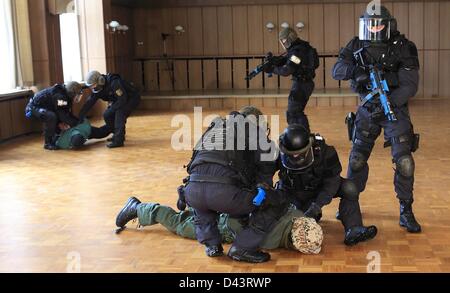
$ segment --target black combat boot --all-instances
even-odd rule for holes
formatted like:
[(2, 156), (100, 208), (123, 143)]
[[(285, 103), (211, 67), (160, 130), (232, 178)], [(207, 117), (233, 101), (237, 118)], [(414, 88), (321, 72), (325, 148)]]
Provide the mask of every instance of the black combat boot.
[(52, 151), (58, 150), (58, 147), (57, 147), (53, 138), (54, 137), (45, 137), (45, 140), (44, 149)]
[[(112, 137), (107, 139), (107, 142), (112, 142), (116, 139), (115, 138), (113, 135)], [(124, 143), (126, 141), (126, 137), (124, 137)]]
[(220, 257), (224, 255), (224, 250), (222, 246), (223, 245), (218, 245), (220, 246), (206, 246), (206, 255), (209, 257), (215, 258), (216, 257)]
[(45, 144), (44, 147), (44, 149), (52, 151), (54, 151), (58, 150), (58, 147), (54, 144)]
[(121, 210), (116, 219), (116, 226), (122, 229), (124, 229), (128, 222), (134, 220), (138, 217), (137, 208), (140, 203), (141, 205), (141, 201), (134, 197), (131, 197), (127, 202), (122, 210)]
[(421, 225), (416, 221), (412, 208), (413, 200), (400, 200), (400, 226), (406, 228), (409, 233), (421, 233), (422, 229), (421, 230)]
[(361, 242), (367, 241), (372, 239), (376, 236), (378, 231), (376, 226), (371, 226), (367, 227), (361, 226), (356, 226), (346, 230), (344, 243), (348, 246), (353, 246)]
[(229, 252), (228, 251), (228, 256), (232, 259), (236, 261), (252, 263), (262, 263), (270, 261), (271, 257), (270, 254), (260, 251), (249, 251), (232, 246)]

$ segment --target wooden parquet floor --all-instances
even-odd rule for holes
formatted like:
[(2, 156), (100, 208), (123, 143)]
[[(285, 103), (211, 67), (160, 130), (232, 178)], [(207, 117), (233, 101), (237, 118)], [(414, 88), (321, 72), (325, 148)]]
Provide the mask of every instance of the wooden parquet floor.
[[(129, 196), (136, 195), (146, 202), (156, 202), (174, 206), (177, 197), (176, 190), (185, 174), (183, 167), (189, 160), (191, 152), (172, 152), (170, 146), (171, 136), (175, 130), (169, 125), (174, 113), (141, 113), (129, 120), (127, 148), (108, 151), (104, 142), (91, 143), (85, 150), (77, 152), (47, 152), (42, 149), (42, 139), (37, 135), (16, 140), (0, 146), (0, 272), (65, 272), (72, 262), (73, 253), (79, 257), (82, 272), (367, 272), (367, 254), (373, 251), (380, 253), (381, 272), (450, 272), (450, 101), (435, 101), (416, 102), (410, 107), (417, 132), (422, 133), (422, 147), (415, 157), (417, 165), (415, 212), (425, 231), (418, 235), (408, 234), (398, 226), (398, 205), (393, 188), (393, 173), (389, 150), (383, 149), (380, 139), (370, 161), (371, 175), (367, 190), (361, 197), (365, 223), (378, 225), (380, 232), (375, 240), (350, 248), (343, 246), (343, 227), (334, 217), (337, 207), (337, 201), (326, 208), (322, 224), (326, 234), (323, 252), (317, 256), (307, 256), (284, 250), (272, 251), (273, 260), (267, 264), (257, 265), (240, 264), (224, 258), (210, 259), (205, 256), (203, 247), (194, 241), (182, 239), (157, 226), (138, 231), (132, 226), (121, 235), (115, 235), (115, 216)], [(314, 129), (322, 134), (330, 144), (335, 145), (345, 166), (350, 148), (343, 122), (346, 113), (354, 108), (309, 108), (308, 112)], [(264, 109), (266, 113), (284, 115), (284, 111)]]

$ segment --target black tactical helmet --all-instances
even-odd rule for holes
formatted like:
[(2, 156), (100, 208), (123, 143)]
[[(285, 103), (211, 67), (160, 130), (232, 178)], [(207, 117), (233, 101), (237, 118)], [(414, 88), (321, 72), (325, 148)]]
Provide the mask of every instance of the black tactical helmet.
[(364, 41), (379, 42), (388, 41), (395, 32), (397, 32), (397, 22), (395, 18), (391, 15), (388, 9), (384, 6), (380, 6), (378, 10), (369, 11), (369, 7), (365, 12), (360, 18), (359, 27), (359, 39)]
[(93, 92), (94, 93), (98, 93), (103, 90), (104, 87), (106, 83), (106, 79), (104, 75), (103, 75), (99, 72), (95, 70), (89, 72), (86, 76), (85, 81), (86, 79), (86, 86), (88, 86)]
[(313, 149), (314, 139), (310, 132), (306, 128), (301, 125), (297, 124), (293, 124), (288, 127), (280, 137), (280, 146), (281, 156), (282, 162), (284, 167), (290, 170), (298, 171), (306, 169), (312, 165), (314, 161), (314, 156)]
[(239, 113), (243, 115), (247, 118), (256, 118), (256, 121), (253, 122), (258, 126), (263, 127), (268, 127), (267, 122), (262, 111), (256, 107), (254, 106), (247, 106), (238, 111), (240, 112)]
[(285, 49), (287, 50), (299, 39), (298, 36), (297, 32), (294, 29), (290, 28), (284, 28), (279, 34), (279, 38), (280, 42)]
[(70, 82), (64, 85), (69, 98), (73, 99), (74, 98), (82, 93), (82, 85), (77, 82)]

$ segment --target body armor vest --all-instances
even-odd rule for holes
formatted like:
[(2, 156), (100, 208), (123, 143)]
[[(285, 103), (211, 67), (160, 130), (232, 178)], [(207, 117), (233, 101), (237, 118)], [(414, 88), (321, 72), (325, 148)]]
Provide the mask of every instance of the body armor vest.
[[(237, 173), (242, 185), (247, 186), (252, 186), (254, 183), (255, 171), (252, 151), (248, 151), (248, 141), (245, 137), (241, 137), (246, 134), (239, 132), (235, 123), (231, 125), (224, 119), (215, 119), (196, 146), (191, 161), (187, 167), (188, 174), (192, 174), (195, 167), (205, 164), (217, 164), (231, 169)], [(243, 140), (245, 141), (244, 149), (238, 148), (239, 144), (238, 142)], [(226, 136), (231, 131), (235, 132), (233, 136)], [(231, 138), (235, 138), (231, 141), (226, 141)]]

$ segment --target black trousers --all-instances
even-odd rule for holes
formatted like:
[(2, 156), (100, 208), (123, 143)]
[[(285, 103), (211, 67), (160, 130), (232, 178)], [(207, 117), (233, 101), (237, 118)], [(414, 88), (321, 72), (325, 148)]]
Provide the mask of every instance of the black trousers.
[(297, 124), (303, 125), (306, 129), (310, 130), (310, 126), (308, 118), (305, 113), (305, 109), (314, 90), (315, 86), (314, 82), (311, 79), (310, 81), (294, 80), (288, 101), (287, 119), (288, 125)]
[(90, 138), (93, 139), (102, 139), (107, 137), (112, 133), (114, 133), (114, 142), (119, 143), (123, 143), (125, 139), (126, 125), (127, 119), (131, 114), (139, 105), (141, 100), (140, 96), (136, 96), (129, 99), (126, 104), (122, 107), (118, 109), (113, 108), (114, 104), (108, 107), (104, 113), (105, 125), (93, 131)]
[[(340, 199), (339, 211), (340, 219), (346, 231), (350, 228), (358, 226), (363, 226), (362, 215), (358, 198), (359, 199), (357, 195), (350, 196), (343, 190), (343, 185), (346, 180), (347, 179), (341, 178), (341, 187), (337, 193), (334, 197)], [(310, 191), (306, 192), (292, 192), (293, 204), (301, 211), (306, 212), (309, 208), (313, 202), (315, 202), (317, 195), (318, 191)]]
[(51, 111), (41, 108), (30, 107), (31, 111), (33, 117), (37, 119), (44, 124), (44, 129), (45, 143), (52, 143), (55, 135), (58, 130), (59, 119), (56, 113), (52, 111)]
[[(261, 244), (268, 232), (272, 230), (274, 226), (286, 210), (284, 206), (273, 206), (262, 209), (258, 208), (253, 205), (253, 200), (256, 195), (256, 190), (251, 190), (243, 189), (233, 185), (210, 183), (200, 183), (190, 182), (185, 189), (186, 203), (195, 210), (195, 219), (196, 235), (198, 240), (201, 244), (209, 246), (219, 245), (223, 242), (218, 227), (219, 214), (224, 213), (228, 214), (233, 218), (248, 218), (248, 225), (235, 238), (234, 245), (239, 248), (251, 251), (255, 251), (259, 249)], [(217, 165), (219, 169), (224, 167)], [(199, 175), (207, 175), (203, 173)]]
[[(394, 138), (404, 135), (412, 134), (412, 125), (408, 109), (406, 106), (399, 109), (395, 109), (395, 113), (397, 117), (398, 121), (394, 122), (390, 122), (382, 116), (380, 121), (374, 120), (373, 115), (366, 107), (360, 107), (357, 112), (355, 124), (356, 130), (356, 142), (354, 142), (350, 156), (350, 160), (356, 156), (362, 156), (365, 162), (369, 159), (376, 141), (380, 135), (382, 130), (384, 130), (384, 136), (386, 141), (390, 141)], [(414, 176), (408, 178), (403, 176), (396, 170), (394, 174), (394, 184), (397, 197), (401, 200), (413, 200)], [(361, 192), (365, 190), (369, 174), (369, 166), (366, 162), (363, 168), (357, 172), (353, 171), (350, 166), (348, 170), (348, 178), (354, 181)], [(412, 156), (411, 147), (411, 142), (393, 142), (391, 151), (394, 162), (403, 156)]]

